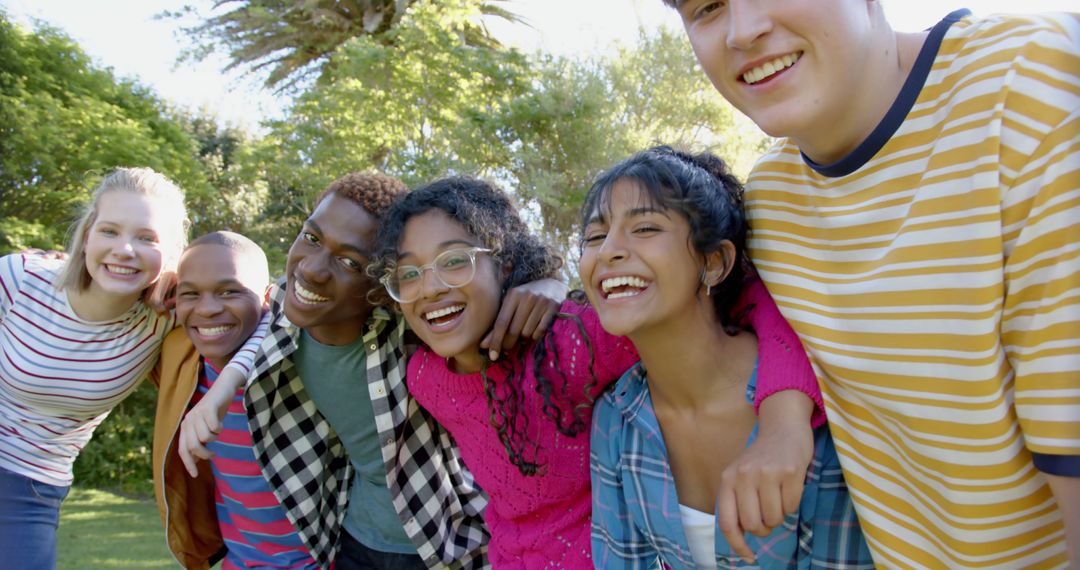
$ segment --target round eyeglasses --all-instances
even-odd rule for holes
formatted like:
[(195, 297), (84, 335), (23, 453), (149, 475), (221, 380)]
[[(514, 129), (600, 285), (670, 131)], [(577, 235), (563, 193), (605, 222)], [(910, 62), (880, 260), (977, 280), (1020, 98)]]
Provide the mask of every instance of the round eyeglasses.
[(394, 300), (400, 303), (410, 303), (420, 298), (422, 292), (423, 272), (430, 269), (441, 284), (450, 288), (460, 288), (470, 283), (476, 275), (476, 255), (480, 253), (491, 253), (490, 249), (477, 247), (446, 250), (441, 253), (431, 262), (422, 266), (408, 265), (400, 265), (390, 268), (380, 281)]

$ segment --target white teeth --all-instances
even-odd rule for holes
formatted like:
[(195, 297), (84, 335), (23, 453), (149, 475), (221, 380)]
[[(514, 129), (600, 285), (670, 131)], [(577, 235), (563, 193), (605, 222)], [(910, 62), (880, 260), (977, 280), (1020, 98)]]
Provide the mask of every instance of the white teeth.
[(133, 274), (138, 271), (135, 269), (112, 265), (106, 265), (106, 267), (110, 272), (118, 274), (127, 275)]
[[(606, 279), (601, 282), (601, 286), (605, 294), (615, 287), (628, 286), (642, 289), (647, 286), (647, 282), (642, 278), (634, 276), (622, 276), (618, 277)], [(626, 294), (620, 294), (617, 296), (626, 296)], [(616, 298), (616, 296), (609, 296), (609, 298)]]
[(466, 307), (463, 305), (455, 305), (435, 310), (424, 314), (424, 318), (429, 321), (445, 316), (462, 311)]
[(611, 300), (638, 295), (641, 292), (634, 290), (636, 291), (627, 291), (608, 295), (607, 299)]
[(330, 298), (319, 295), (304, 288), (298, 282), (294, 282), (294, 289), (296, 298), (301, 302), (305, 304), (314, 304), (327, 301)]
[(751, 84), (758, 82), (767, 77), (769, 77), (782, 70), (794, 64), (799, 58), (799, 54), (787, 54), (752, 69), (744, 73), (742, 77), (746, 83)]
[(200, 335), (207, 336), (217, 336), (223, 334), (229, 330), (233, 329), (233, 326), (220, 326), (216, 327), (205, 328), (201, 327), (197, 327), (197, 330)]

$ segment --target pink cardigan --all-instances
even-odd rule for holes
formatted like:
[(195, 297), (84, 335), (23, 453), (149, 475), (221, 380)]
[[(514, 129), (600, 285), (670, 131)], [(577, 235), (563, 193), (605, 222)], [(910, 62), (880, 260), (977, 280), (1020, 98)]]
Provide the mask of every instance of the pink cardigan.
[[(453, 435), (472, 474), (491, 500), (483, 516), (491, 532), (489, 555), (494, 568), (551, 568), (592, 569), (590, 535), (589, 429), (574, 437), (563, 436), (542, 412), (543, 398), (537, 393), (531, 349), (507, 356), (486, 371), (498, 391), (509, 377), (509, 359), (527, 372), (522, 389), (521, 411), (528, 417), (528, 441), (537, 444), (535, 461), (540, 465), (539, 474), (526, 478), (508, 459), (507, 453), (490, 421), (481, 374), (458, 374), (447, 368), (446, 361), (424, 346), (409, 360), (407, 383), (411, 395)], [(595, 377), (596, 383), (589, 395), (593, 399), (639, 359), (630, 340), (605, 333), (593, 308), (566, 300), (560, 310), (578, 316), (588, 339), (583, 339), (575, 322), (569, 318), (557, 318), (550, 332), (558, 349), (559, 361), (554, 363), (554, 351), (549, 351), (541, 368), (547, 378), (561, 378), (554, 369), (565, 375), (569, 392), (560, 407), (565, 411), (586, 400), (585, 387)], [(754, 304), (748, 320), (759, 336), (758, 393), (772, 393), (786, 389), (801, 390), (821, 405), (820, 393), (812, 370), (793, 331), (782, 318), (760, 280), (747, 285), (739, 304)], [(596, 356), (590, 373), (588, 343)], [(584, 415), (591, 424), (591, 406)]]

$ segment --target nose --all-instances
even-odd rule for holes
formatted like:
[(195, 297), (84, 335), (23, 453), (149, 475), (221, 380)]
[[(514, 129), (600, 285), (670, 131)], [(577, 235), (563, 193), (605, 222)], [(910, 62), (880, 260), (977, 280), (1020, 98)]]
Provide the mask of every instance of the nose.
[(329, 253), (324, 249), (320, 248), (318, 251), (309, 253), (298, 262), (297, 267), (302, 277), (308, 282), (321, 284), (326, 282), (329, 279), (330, 273), (329, 265), (331, 260)]
[(426, 267), (421, 269), (421, 294), (422, 298), (432, 298), (441, 294), (449, 289), (437, 275), (434, 267)]
[(599, 249), (598, 254), (600, 261), (607, 263), (611, 263), (625, 259), (628, 253), (625, 243), (621, 235), (617, 232), (613, 231), (609, 231)]
[(213, 294), (205, 294), (199, 296), (195, 309), (196, 314), (206, 317), (213, 316), (221, 312), (222, 310), (222, 305), (219, 299)]
[(134, 256), (134, 247), (130, 239), (126, 238), (122, 238), (113, 243), (112, 252), (119, 257), (130, 258)]
[(728, 5), (729, 15), (728, 19), (729, 27), (726, 44), (730, 49), (748, 50), (762, 36), (771, 31), (772, 27), (772, 22), (763, 3), (758, 0), (731, 0)]

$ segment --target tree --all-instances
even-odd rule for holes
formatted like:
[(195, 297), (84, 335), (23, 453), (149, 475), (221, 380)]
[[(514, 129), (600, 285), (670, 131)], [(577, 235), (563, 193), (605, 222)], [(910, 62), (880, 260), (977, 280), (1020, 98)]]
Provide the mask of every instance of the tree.
[(494, 178), (516, 194), (537, 229), (572, 258), (575, 252), (578, 208), (595, 175), (617, 161), (657, 142), (713, 147), (742, 173), (768, 140), (748, 122), (740, 126), (733, 110), (694, 68), (696, 63), (682, 34), (667, 30), (651, 35), (642, 33), (635, 45), (621, 49), (614, 56), (583, 59), (538, 55), (527, 57), (514, 50), (493, 50), (467, 45), (459, 31), (476, 14), (478, 0), (445, 0), (436, 8), (432, 2), (413, 5), (389, 33), (394, 41), (384, 43), (368, 37), (355, 38), (339, 48), (330, 80), (318, 82), (297, 98), (286, 120), (273, 123), (263, 147), (271, 191), (268, 205), (297, 227), (308, 210), (310, 197), (338, 176), (350, 171), (379, 169), (414, 184), (456, 172)]
[(409, 9), (395, 28), (386, 33), (394, 40), (387, 44), (368, 37), (355, 38), (340, 48), (332, 80), (318, 83), (297, 98), (285, 120), (270, 123), (271, 130), (260, 147), (271, 185), (271, 208), (293, 220), (307, 213), (310, 198), (334, 179), (350, 171), (378, 169), (400, 177), (408, 183), (422, 182), (449, 172), (486, 173), (509, 159), (495, 131), (502, 126), (499, 118), (514, 97), (524, 94), (529, 87), (526, 57), (513, 50), (496, 50), (469, 45), (460, 33), (478, 12), (478, 0), (445, 0), (439, 3), (418, 3)]
[[(288, 89), (321, 70), (325, 64), (332, 61), (336, 51), (351, 39), (364, 37), (382, 45), (391, 45), (397, 37), (391, 32), (417, 0), (217, 0), (213, 8), (232, 7), (227, 12), (204, 19), (198, 24), (183, 28), (197, 46), (187, 55), (199, 59), (216, 49), (227, 50), (230, 61), (225, 70), (239, 68), (254, 72), (269, 71), (264, 85), (271, 88)], [(479, 19), (474, 19), (459, 29), (467, 45), (493, 48), (498, 46)], [(481, 14), (517, 21), (517, 17), (497, 4), (507, 0), (492, 0), (479, 4)], [(184, 18), (198, 11), (188, 4), (179, 12), (165, 13), (165, 17)], [(439, 2), (424, 3), (438, 12)]]
[(0, 253), (34, 246), (59, 248), (63, 242), (65, 230), (76, 206), (88, 200), (90, 189), (102, 173), (117, 166), (149, 166), (172, 177), (184, 188), (203, 188), (206, 183), (191, 140), (163, 102), (146, 88), (132, 81), (116, 79), (109, 70), (96, 67), (87, 55), (61, 31), (39, 24), (31, 34), (12, 23), (0, 11)]
[(740, 173), (747, 174), (754, 158), (762, 152), (769, 140), (748, 121), (740, 122), (734, 110), (695, 68), (697, 64), (683, 34), (665, 28), (652, 35), (640, 32), (636, 45), (619, 49), (614, 56), (580, 60), (540, 55), (532, 90), (514, 102), (504, 119), (503, 144), (514, 149), (507, 166), (509, 179), (514, 180), (519, 199), (536, 207), (541, 223), (536, 224), (552, 243), (560, 245), (569, 258), (575, 258), (579, 207), (594, 178), (603, 170), (635, 152), (659, 143), (712, 148)]

